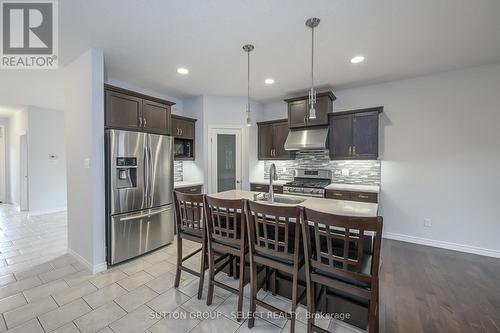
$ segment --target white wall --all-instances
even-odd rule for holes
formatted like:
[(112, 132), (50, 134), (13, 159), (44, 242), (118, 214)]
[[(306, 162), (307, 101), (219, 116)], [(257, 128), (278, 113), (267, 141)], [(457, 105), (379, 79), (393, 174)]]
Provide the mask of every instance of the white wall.
[[(380, 121), (381, 131), (382, 188), (381, 201), (385, 236), (403, 240), (496, 256), (500, 256), (498, 201), (500, 154), (500, 64), (473, 68), (382, 84), (334, 92), (337, 97), (335, 104), (336, 111), (383, 105), (385, 109)], [(279, 118), (285, 115), (286, 110), (279, 102), (264, 106), (265, 119)], [(424, 218), (432, 218), (432, 228), (424, 227)]]
[[(69, 252), (73, 254), (86, 264), (94, 272), (105, 269), (105, 220), (104, 193), (105, 189), (104, 176), (104, 96), (103, 92), (104, 76), (104, 58), (102, 50), (96, 49), (91, 49), (79, 57), (65, 68), (65, 127), (67, 170), (68, 242)], [(90, 167), (86, 169), (84, 159), (90, 159)]]
[[(30, 214), (38, 214), (62, 210), (66, 210), (66, 159), (64, 129), (64, 112), (56, 110), (43, 109), (32, 107), (28, 107), (28, 168), (29, 190), (29, 208)], [(56, 155), (58, 159), (50, 159), (48, 155)]]
[(64, 91), (62, 70), (2, 70), (0, 77), (0, 102), (5, 105), (35, 105), (42, 108), (62, 110), (64, 105)]

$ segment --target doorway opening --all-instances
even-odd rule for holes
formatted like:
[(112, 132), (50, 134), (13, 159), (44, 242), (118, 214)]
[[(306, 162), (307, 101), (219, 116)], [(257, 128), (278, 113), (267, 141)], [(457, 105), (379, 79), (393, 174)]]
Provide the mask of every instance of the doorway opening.
[(209, 146), (208, 163), (209, 167), (208, 176), (208, 187), (209, 193), (220, 192), (235, 189), (241, 190), (242, 186), (242, 144), (243, 128), (237, 127), (213, 127), (209, 129)]

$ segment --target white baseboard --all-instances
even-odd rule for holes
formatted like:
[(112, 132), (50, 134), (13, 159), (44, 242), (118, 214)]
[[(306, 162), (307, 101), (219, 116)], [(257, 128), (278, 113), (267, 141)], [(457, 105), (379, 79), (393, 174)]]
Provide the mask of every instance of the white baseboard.
[(67, 207), (65, 206), (63, 207), (58, 207), (49, 209), (33, 211), (29, 211), (28, 214), (29, 217), (55, 213), (62, 212), (67, 210)]
[(462, 252), (480, 255), (497, 258), (500, 258), (500, 250), (490, 249), (455, 243), (412, 236), (387, 232), (383, 232), (383, 238), (424, 245), (429, 246), (446, 249)]
[(107, 270), (107, 266), (106, 262), (101, 263), (94, 265), (90, 264), (88, 261), (73, 250), (69, 248), (68, 248), (66, 252), (72, 256), (94, 274)]

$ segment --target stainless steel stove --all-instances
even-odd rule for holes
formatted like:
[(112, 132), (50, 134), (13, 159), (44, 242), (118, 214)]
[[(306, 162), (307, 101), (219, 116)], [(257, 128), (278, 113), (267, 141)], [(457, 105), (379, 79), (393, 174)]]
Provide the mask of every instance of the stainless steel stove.
[(288, 194), (312, 197), (325, 197), (325, 187), (331, 183), (331, 170), (317, 170), (297, 169), (295, 171), (294, 180), (285, 184), (283, 187), (283, 194)]

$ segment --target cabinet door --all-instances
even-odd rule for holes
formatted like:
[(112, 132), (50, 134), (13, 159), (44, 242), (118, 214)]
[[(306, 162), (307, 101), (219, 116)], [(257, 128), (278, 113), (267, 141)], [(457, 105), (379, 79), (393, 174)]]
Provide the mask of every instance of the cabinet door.
[(308, 100), (301, 100), (288, 103), (288, 120), (289, 128), (293, 128), (302, 127), (306, 126), (306, 112), (308, 109)]
[(316, 119), (310, 119), (308, 110), (308, 108), (306, 112), (307, 118), (307, 126), (324, 125), (328, 125), (328, 115), (331, 111), (332, 107), (332, 102), (328, 96), (317, 97), (317, 101), (315, 106), (316, 114)]
[(275, 123), (273, 127), (274, 127), (273, 148), (273, 152), (272, 157), (275, 159), (292, 159), (292, 152), (285, 150), (284, 146), (289, 132), (288, 123)]
[(142, 116), (142, 99), (113, 91), (106, 91), (106, 110), (105, 125), (107, 128), (128, 129), (136, 130), (140, 128), (140, 120)]
[(273, 124), (267, 124), (265, 125), (259, 125), (258, 130), (258, 159), (269, 159), (273, 158)]
[(173, 126), (173, 130), (179, 129), (179, 133), (175, 132), (174, 131), (173, 135), (179, 138), (189, 139), (193, 140), (194, 138), (194, 123), (190, 121), (182, 119), (176, 119), (177, 126)]
[(353, 145), (352, 156), (358, 159), (378, 159), (378, 119), (379, 117), (377, 112), (371, 112), (369, 113), (361, 113), (353, 115)]
[(149, 132), (160, 134), (170, 134), (170, 106), (163, 104), (147, 100), (143, 100), (143, 125), (145, 129)]
[(352, 115), (345, 115), (343, 116), (339, 116), (331, 117), (330, 121), (329, 140), (329, 145), (330, 155), (331, 159), (352, 159), (352, 138), (353, 134), (352, 129)]

